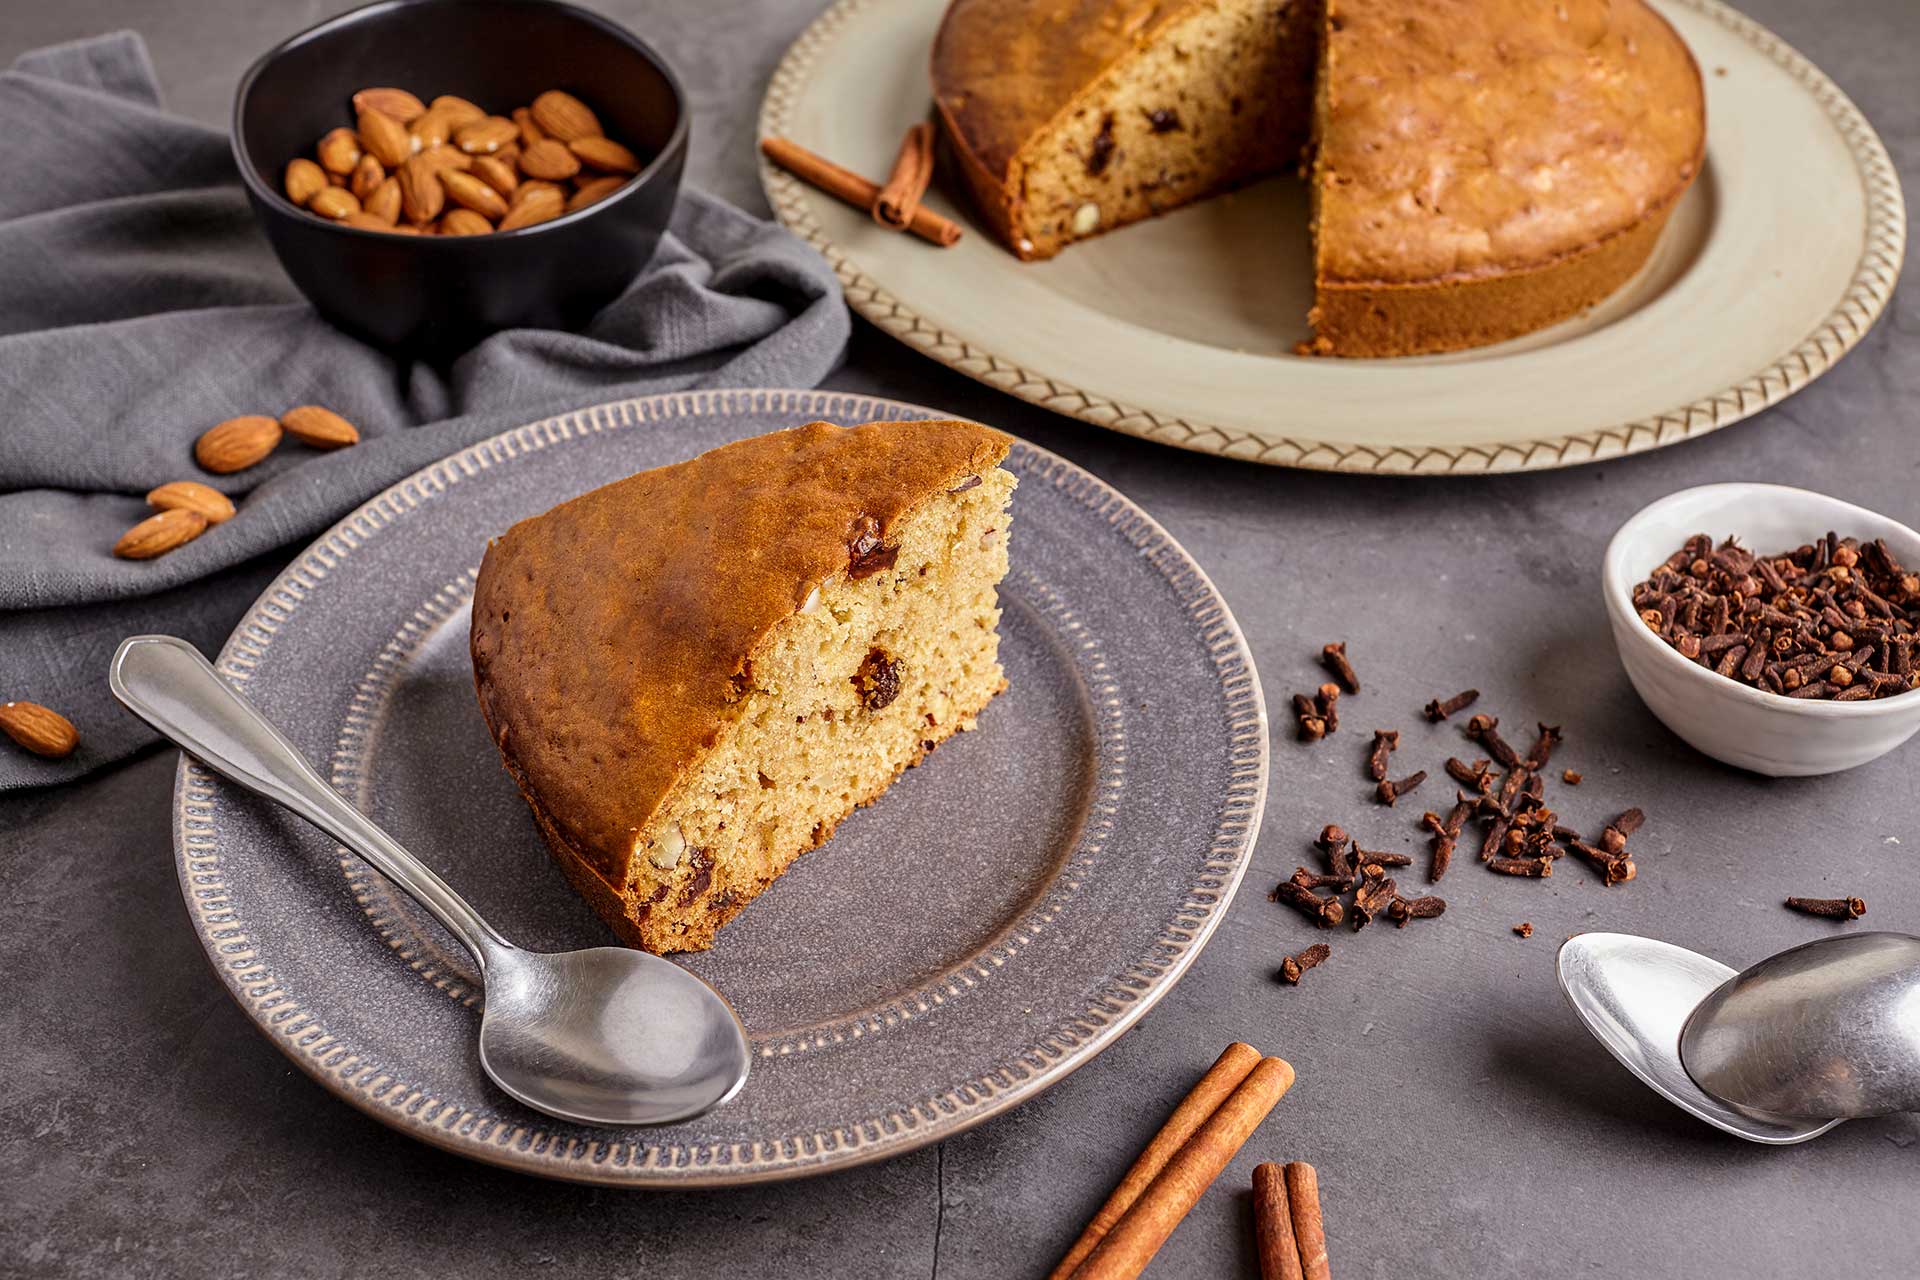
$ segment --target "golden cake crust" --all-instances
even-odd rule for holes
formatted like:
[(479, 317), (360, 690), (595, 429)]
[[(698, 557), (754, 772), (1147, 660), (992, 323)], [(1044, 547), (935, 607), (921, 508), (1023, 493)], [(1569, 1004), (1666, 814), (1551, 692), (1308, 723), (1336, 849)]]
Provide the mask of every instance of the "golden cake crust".
[(868, 530), (885, 543), (887, 529), (919, 502), (966, 474), (989, 470), (1008, 454), (1010, 438), (976, 423), (951, 420), (839, 427), (822, 421), (722, 447), (693, 459), (619, 480), (514, 526), (489, 545), (476, 583), (470, 642), (478, 700), (490, 731), (563, 870), (602, 915), (620, 929), (634, 839), (680, 778), (710, 753), (738, 699), (743, 665), (770, 629), (801, 606), (812, 588), (849, 568), (855, 541)]
[(954, 0), (947, 10), (932, 47), (931, 74), (936, 109), (945, 138), (976, 203), (998, 237), (1022, 257), (1032, 256), (1032, 246), (1022, 247), (1019, 231), (1020, 176), (1018, 158), (1025, 144), (1073, 104), (1108, 68), (1197, 6), (1197, 0)]

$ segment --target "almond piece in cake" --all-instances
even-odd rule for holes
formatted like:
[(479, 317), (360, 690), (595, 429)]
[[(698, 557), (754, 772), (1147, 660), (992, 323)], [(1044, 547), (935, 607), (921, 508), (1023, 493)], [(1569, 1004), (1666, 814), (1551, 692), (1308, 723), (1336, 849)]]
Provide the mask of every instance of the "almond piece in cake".
[(1016, 480), (1000, 467), (1009, 438), (971, 422), (875, 422), (847, 429), (823, 422), (743, 441), (608, 485), (514, 526), (488, 547), (476, 585), (470, 641), (478, 698), (489, 729), (556, 862), (625, 943), (654, 952), (699, 950), (800, 855), (826, 840), (839, 822), (975, 717), (1005, 683), (997, 657), (998, 583), (1007, 569), (1008, 504)]

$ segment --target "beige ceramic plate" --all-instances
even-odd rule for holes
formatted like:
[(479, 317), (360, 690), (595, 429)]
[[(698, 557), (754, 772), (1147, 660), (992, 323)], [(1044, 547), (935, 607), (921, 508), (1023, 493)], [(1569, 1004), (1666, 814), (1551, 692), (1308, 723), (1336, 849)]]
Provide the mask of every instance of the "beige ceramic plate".
[[(1049, 263), (1021, 264), (976, 227), (963, 203), (937, 192), (929, 202), (970, 226), (962, 243), (945, 251), (879, 229), (866, 216), (763, 164), (763, 183), (778, 217), (832, 261), (855, 311), (931, 357), (1016, 396), (1093, 423), (1183, 447), (1277, 464), (1362, 472), (1476, 473), (1557, 467), (1655, 448), (1739, 421), (1804, 386), (1858, 342), (1883, 308), (1898, 275), (1906, 235), (1902, 194), (1882, 143), (1828, 77), (1770, 33), (1715, 0), (1655, 0), (1692, 48), (1705, 76), (1710, 124), (1706, 164), (1641, 274), (1588, 314), (1519, 340), (1470, 352), (1381, 362), (1295, 358), (1311, 293), (1303, 184), (1280, 178), (1078, 246)], [(785, 135), (859, 171), (883, 176), (907, 125), (928, 113), (927, 55), (945, 0), (841, 0), (802, 35), (777, 70), (762, 108), (761, 133)]]

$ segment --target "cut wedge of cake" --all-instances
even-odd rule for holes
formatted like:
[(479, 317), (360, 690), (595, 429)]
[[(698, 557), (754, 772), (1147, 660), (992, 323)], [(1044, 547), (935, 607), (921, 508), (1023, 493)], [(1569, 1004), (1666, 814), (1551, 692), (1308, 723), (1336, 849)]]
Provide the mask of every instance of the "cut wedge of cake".
[(656, 952), (698, 950), (791, 864), (945, 738), (966, 728), (1005, 683), (997, 657), (997, 584), (1007, 569), (1008, 505), (1015, 477), (1000, 468), (1009, 438), (971, 422), (938, 421), (806, 426), (737, 443), (611, 484), (515, 525), (488, 547), (476, 585), (470, 642), (478, 697), (487, 725), (552, 854), (577, 889), (627, 944)]

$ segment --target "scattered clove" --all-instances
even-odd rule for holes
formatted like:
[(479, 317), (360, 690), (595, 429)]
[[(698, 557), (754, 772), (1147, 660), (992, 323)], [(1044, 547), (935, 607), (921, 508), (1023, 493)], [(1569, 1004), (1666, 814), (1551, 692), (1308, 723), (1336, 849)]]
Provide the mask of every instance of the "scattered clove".
[(1419, 918), (1434, 918), (1442, 915), (1446, 907), (1445, 901), (1439, 897), (1429, 896), (1412, 899), (1396, 897), (1389, 904), (1387, 913), (1397, 926), (1404, 928), (1409, 920)]
[(1481, 794), (1486, 794), (1492, 787), (1494, 774), (1487, 759), (1477, 760), (1470, 765), (1454, 757), (1449, 757), (1445, 764), (1447, 773), (1463, 786), (1468, 787)]
[(1337, 703), (1340, 695), (1340, 688), (1334, 683), (1322, 683), (1317, 691), (1316, 706), (1319, 717), (1324, 723), (1324, 734), (1331, 735), (1337, 731), (1339, 723)]
[(1601, 845), (1609, 854), (1620, 855), (1624, 850), (1626, 840), (1644, 824), (1645, 816), (1642, 810), (1636, 807), (1621, 814), (1608, 824), (1602, 835)]
[(1596, 847), (1576, 839), (1565, 843), (1573, 853), (1602, 874), (1604, 884), (1608, 887), (1634, 879), (1638, 870), (1630, 857), (1610, 852), (1604, 848)]
[(1525, 769), (1536, 772), (1545, 769), (1553, 751), (1563, 739), (1561, 727), (1539, 723), (1538, 728), (1538, 737), (1522, 762)]
[(1493, 759), (1510, 771), (1520, 766), (1520, 758), (1513, 748), (1497, 732), (1498, 719), (1482, 713), (1472, 716), (1465, 727), (1466, 734), (1488, 750)]
[(1282, 881), (1276, 890), (1278, 900), (1296, 908), (1323, 928), (1336, 926), (1342, 922), (1345, 914), (1343, 906), (1337, 898), (1323, 898), (1313, 891), (1290, 881)]
[(1360, 682), (1346, 655), (1344, 641), (1324, 645), (1322, 652), (1322, 662), (1336, 677), (1349, 693), (1356, 694), (1360, 692)]
[(1579, 786), (1582, 780), (1582, 774), (1570, 768), (1563, 770), (1561, 777), (1564, 783), (1571, 786)]
[(1412, 866), (1412, 859), (1409, 855), (1379, 851), (1362, 850), (1356, 844), (1352, 854), (1360, 867), (1401, 868)]
[(1790, 896), (1784, 900), (1788, 908), (1808, 915), (1839, 920), (1855, 920), (1865, 914), (1867, 907), (1864, 899), (1858, 896), (1839, 898), (1811, 898)]
[(1489, 868), (1498, 873), (1512, 876), (1529, 877), (1546, 877), (1551, 876), (1554, 858), (1542, 856), (1537, 858), (1517, 857), (1495, 857), (1488, 860)]
[(1423, 713), (1428, 720), (1436, 723), (1447, 719), (1452, 715), (1473, 704), (1479, 698), (1479, 689), (1467, 689), (1447, 699), (1435, 699), (1426, 704)]
[(1292, 700), (1300, 741), (1317, 741), (1327, 734), (1327, 724), (1315, 702), (1304, 694), (1294, 694)]
[(1317, 874), (1304, 867), (1298, 867), (1291, 878), (1291, 882), (1308, 889), (1333, 888), (1338, 894), (1349, 891), (1354, 887), (1355, 877), (1351, 875)]
[(1368, 760), (1368, 772), (1375, 781), (1382, 781), (1387, 777), (1389, 756), (1399, 745), (1400, 735), (1398, 731), (1382, 730), (1375, 730)]
[(1529, 922), (1523, 922), (1513, 926), (1513, 932), (1520, 937), (1524, 939), (1532, 937), (1533, 931), (1533, 925)]
[(1297, 955), (1288, 957), (1283, 960), (1280, 971), (1280, 977), (1287, 983), (1297, 985), (1304, 972), (1324, 962), (1330, 955), (1330, 946), (1325, 943), (1316, 943)]
[(1352, 916), (1353, 926), (1356, 931), (1362, 928), (1387, 907), (1396, 896), (1394, 879), (1382, 876), (1364, 883), (1356, 894)]
[(1423, 769), (1398, 781), (1383, 779), (1377, 784), (1376, 795), (1380, 802), (1389, 806), (1396, 805), (1397, 799), (1418, 788), (1426, 778), (1427, 774)]

